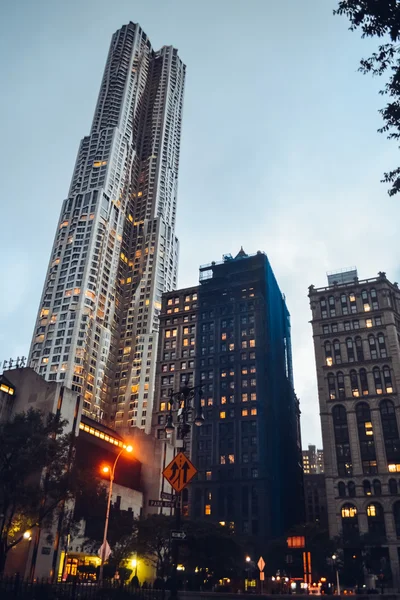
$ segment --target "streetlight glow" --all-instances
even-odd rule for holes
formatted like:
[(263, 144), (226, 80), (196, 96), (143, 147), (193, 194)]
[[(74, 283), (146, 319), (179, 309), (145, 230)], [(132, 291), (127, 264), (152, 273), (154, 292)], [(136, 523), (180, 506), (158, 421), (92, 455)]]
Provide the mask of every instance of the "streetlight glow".
[(130, 445), (129, 445), (124, 449), (129, 453), (131, 453), (133, 451), (133, 447)]
[(251, 557), (250, 556), (246, 556), (245, 560), (247, 561), (245, 562), (250, 562), (251, 561)]
[(102, 472), (105, 474), (109, 473), (110, 472), (110, 468), (109, 466), (105, 466), (102, 468)]
[(337, 557), (334, 553), (332, 556), (333, 561), (334, 559), (335, 561)]
[(25, 531), (23, 535), (24, 540), (25, 539), (29, 539), (31, 536), (31, 532), (29, 531)]
[(131, 566), (134, 568), (136, 568), (137, 564), (137, 559), (135, 558), (131, 560)]

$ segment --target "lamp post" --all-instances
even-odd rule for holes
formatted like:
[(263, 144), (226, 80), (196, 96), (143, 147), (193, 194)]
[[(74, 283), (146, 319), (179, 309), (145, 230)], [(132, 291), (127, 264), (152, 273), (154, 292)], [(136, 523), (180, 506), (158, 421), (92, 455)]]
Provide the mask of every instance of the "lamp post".
[(99, 573), (99, 584), (101, 584), (103, 580), (103, 574), (105, 558), (106, 550), (108, 529), (113, 485), (115, 475), (115, 471), (117, 463), (122, 453), (125, 451), (129, 453), (134, 449), (130, 445), (121, 449), (116, 458), (112, 467), (107, 466), (103, 467), (102, 472), (105, 474), (109, 473), (110, 475), (107, 503), (105, 522), (104, 526), (103, 541), (101, 548), (101, 561)]
[[(190, 387), (187, 380), (180, 391), (174, 393), (171, 391), (168, 399), (169, 405), (169, 412), (165, 428), (167, 434), (172, 435), (176, 429), (176, 442), (175, 447), (185, 451), (185, 437), (191, 430), (191, 423), (201, 427), (204, 421), (204, 417), (201, 404), (202, 385)], [(179, 540), (173, 540), (172, 545), (172, 555), (173, 565), (170, 600), (175, 600), (178, 596), (177, 573), (177, 569), (179, 557)], [(181, 491), (177, 496), (177, 502), (175, 510), (176, 522), (176, 529), (179, 531), (181, 524)], [(176, 428), (173, 421), (173, 408), (176, 403), (177, 409)], [(196, 395), (198, 395), (198, 402), (196, 407)], [(189, 420), (195, 412), (192, 422)]]
[(338, 556), (335, 554), (332, 555), (332, 559), (336, 572), (336, 580), (337, 594), (339, 597), (341, 593), (340, 591), (340, 587), (339, 574), (337, 560), (338, 560)]

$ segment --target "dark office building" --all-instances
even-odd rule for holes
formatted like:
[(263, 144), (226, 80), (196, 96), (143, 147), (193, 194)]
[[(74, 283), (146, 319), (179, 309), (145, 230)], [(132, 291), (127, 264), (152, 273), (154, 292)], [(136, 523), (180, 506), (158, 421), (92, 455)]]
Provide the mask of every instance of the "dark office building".
[(325, 477), (323, 473), (309, 473), (304, 475), (305, 510), (307, 523), (313, 523), (318, 524), (323, 530), (328, 530), (328, 523), (327, 500), (325, 482)]
[(250, 257), (242, 249), (237, 256), (226, 255), (221, 262), (201, 267), (199, 286), (164, 294), (161, 314), (158, 362), (156, 378), (156, 400), (153, 424), (157, 437), (163, 439), (168, 395), (171, 386), (175, 392), (186, 379), (202, 386), (202, 402), (206, 422), (199, 428), (192, 426), (192, 438), (185, 446), (199, 472), (183, 502), (188, 504), (186, 509), (194, 519), (203, 518), (222, 523), (238, 532), (255, 536), (261, 541), (283, 535), (291, 526), (303, 520), (302, 466), (298, 403), (293, 387), (289, 312), (266, 255), (260, 252)]

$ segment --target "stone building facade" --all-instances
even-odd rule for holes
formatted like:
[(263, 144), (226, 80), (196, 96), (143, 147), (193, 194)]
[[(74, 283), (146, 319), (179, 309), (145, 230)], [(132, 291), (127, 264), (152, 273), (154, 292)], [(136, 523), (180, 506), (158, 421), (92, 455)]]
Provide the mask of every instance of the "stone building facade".
[(329, 286), (317, 289), (310, 285), (309, 291), (315, 352), (322, 431), (329, 526), (331, 536), (342, 535), (347, 544), (355, 543), (365, 533), (374, 547), (375, 562), (369, 566), (375, 574), (384, 573), (389, 586), (399, 587), (400, 521), (400, 442), (399, 438), (400, 400), (400, 291), (396, 283), (391, 283), (381, 271), (376, 278), (359, 280), (356, 274), (350, 282), (335, 282), (331, 274)]

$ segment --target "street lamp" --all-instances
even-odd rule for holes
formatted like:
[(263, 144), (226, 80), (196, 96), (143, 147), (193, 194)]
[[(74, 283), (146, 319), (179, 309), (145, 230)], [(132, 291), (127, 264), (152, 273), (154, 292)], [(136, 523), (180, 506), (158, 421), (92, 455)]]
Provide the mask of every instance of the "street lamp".
[[(171, 391), (168, 398), (169, 406), (169, 412), (165, 427), (166, 434), (173, 434), (176, 428), (176, 446), (185, 451), (184, 441), (186, 436), (191, 430), (191, 423), (199, 427), (204, 423), (204, 417), (201, 405), (202, 385), (190, 387), (187, 379), (181, 390), (174, 393)], [(179, 540), (173, 540), (173, 554), (172, 558), (173, 566), (171, 588), (170, 600), (176, 600), (178, 596), (177, 574), (179, 554)], [(175, 508), (176, 522), (176, 528), (179, 532), (181, 524), (181, 497), (179, 497)], [(174, 404), (178, 405), (177, 406), (176, 427), (174, 426), (173, 411)], [(190, 422), (193, 412), (195, 412), (194, 418)], [(196, 407), (196, 395), (198, 395), (198, 401)]]
[(107, 538), (109, 519), (113, 484), (115, 475), (115, 471), (117, 463), (122, 453), (126, 451), (126, 452), (131, 453), (133, 450), (132, 446), (128, 445), (128, 446), (122, 448), (118, 454), (116, 458), (112, 467), (105, 466), (101, 469), (104, 474), (110, 474), (108, 493), (107, 505), (104, 529), (103, 538), (103, 542), (101, 548), (101, 563), (99, 573), (99, 584), (101, 584), (103, 579), (103, 572), (106, 552)]
[[(187, 380), (180, 391), (174, 393), (171, 391), (168, 398), (169, 410), (165, 427), (166, 434), (173, 434), (175, 427), (173, 420), (173, 407), (175, 403), (178, 405), (177, 418), (177, 439), (184, 440), (185, 436), (190, 432), (191, 427), (188, 419), (196, 408), (196, 410), (193, 422), (196, 426), (201, 426), (205, 421), (201, 404), (202, 385), (189, 387)], [(197, 407), (194, 407), (196, 394), (197, 392), (199, 397)]]
[(336, 570), (337, 595), (340, 596), (340, 587), (339, 574), (337, 561), (338, 557), (336, 554), (333, 554), (332, 556), (332, 560), (335, 568)]

